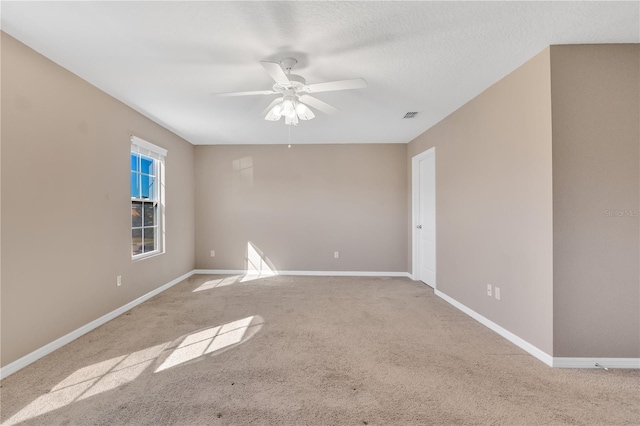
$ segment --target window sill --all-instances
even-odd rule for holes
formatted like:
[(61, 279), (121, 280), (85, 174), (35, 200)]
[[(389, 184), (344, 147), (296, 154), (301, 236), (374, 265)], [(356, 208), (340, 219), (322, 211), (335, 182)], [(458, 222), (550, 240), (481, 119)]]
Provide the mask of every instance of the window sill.
[(158, 250), (150, 252), (133, 256), (132, 257), (132, 261), (134, 262), (154, 257), (164, 254), (164, 251), (163, 251)]

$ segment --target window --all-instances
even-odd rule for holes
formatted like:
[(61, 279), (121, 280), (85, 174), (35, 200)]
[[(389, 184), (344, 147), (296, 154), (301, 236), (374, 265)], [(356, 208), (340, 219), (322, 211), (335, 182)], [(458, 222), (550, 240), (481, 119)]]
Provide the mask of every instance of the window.
[(150, 143), (136, 137), (132, 135), (131, 140), (130, 171), (132, 258), (139, 258), (162, 252), (163, 248), (163, 234), (164, 184), (163, 180), (164, 170), (164, 161), (167, 151)]

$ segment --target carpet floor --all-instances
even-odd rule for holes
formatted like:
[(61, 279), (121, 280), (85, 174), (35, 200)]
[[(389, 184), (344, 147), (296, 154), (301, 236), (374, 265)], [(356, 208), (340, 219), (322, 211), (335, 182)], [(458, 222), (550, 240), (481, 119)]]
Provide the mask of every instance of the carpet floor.
[(52, 425), (357, 425), (596, 425), (640, 424), (640, 370), (586, 370), (552, 369), (438, 298), (428, 286), (405, 278), (319, 277), (278, 276), (244, 281), (240, 277), (196, 275), (1, 381), (1, 424)]

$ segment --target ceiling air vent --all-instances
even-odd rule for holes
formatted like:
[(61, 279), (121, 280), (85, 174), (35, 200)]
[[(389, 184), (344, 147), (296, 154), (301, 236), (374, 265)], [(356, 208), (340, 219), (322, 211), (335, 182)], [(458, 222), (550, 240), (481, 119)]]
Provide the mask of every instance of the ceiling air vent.
[(408, 112), (404, 115), (403, 119), (411, 119), (416, 117), (419, 113), (420, 112), (413, 111), (412, 112)]

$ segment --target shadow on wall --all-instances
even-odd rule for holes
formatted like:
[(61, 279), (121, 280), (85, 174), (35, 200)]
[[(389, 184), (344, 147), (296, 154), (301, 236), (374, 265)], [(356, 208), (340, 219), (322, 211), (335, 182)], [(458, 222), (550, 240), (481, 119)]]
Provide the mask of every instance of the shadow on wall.
[(278, 275), (278, 272), (272, 262), (265, 256), (263, 251), (258, 248), (252, 243), (248, 241), (245, 256), (245, 274), (241, 275), (235, 275), (206, 281), (192, 292), (197, 292), (231, 285), (251, 281), (262, 278)]
[(248, 187), (253, 187), (254, 178), (253, 175), (253, 158), (250, 156), (231, 161), (232, 165), (234, 179), (234, 183), (244, 185)]
[(214, 355), (250, 339), (260, 330), (264, 322), (260, 316), (251, 316), (239, 320), (202, 330), (182, 336), (173, 342), (167, 342), (125, 355), (120, 356), (79, 369), (56, 385), (50, 392), (38, 398), (7, 420), (3, 425), (14, 425), (88, 398), (104, 393), (136, 380), (143, 374), (147, 376), (175, 367), (200, 360), (206, 355)]

